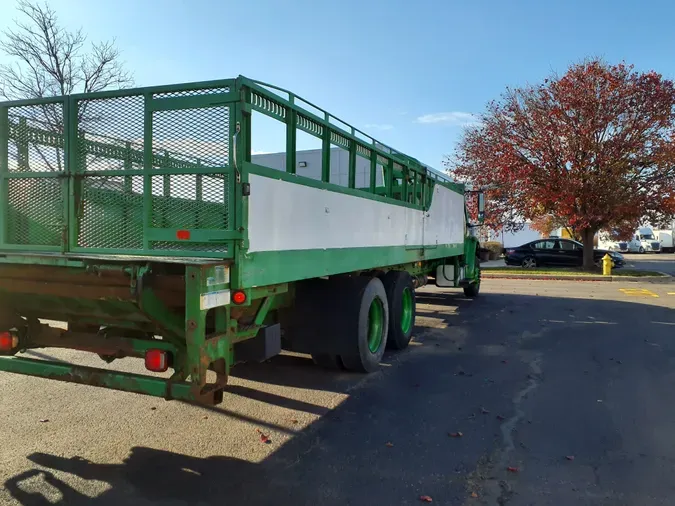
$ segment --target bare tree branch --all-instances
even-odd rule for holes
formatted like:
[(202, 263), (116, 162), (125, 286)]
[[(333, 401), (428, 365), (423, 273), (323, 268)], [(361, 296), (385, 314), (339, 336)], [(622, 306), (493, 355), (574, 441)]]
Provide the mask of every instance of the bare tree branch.
[[(133, 76), (125, 69), (114, 40), (87, 44), (87, 38), (81, 29), (70, 31), (60, 25), (56, 12), (46, 3), (41, 4), (36, 0), (17, 0), (17, 9), (21, 19), (15, 20), (14, 27), (3, 32), (0, 42), (0, 51), (10, 58), (11, 62), (0, 66), (0, 97), (9, 100), (32, 99), (100, 91), (110, 88), (124, 88), (133, 85)], [(64, 133), (62, 107), (58, 104), (43, 104), (23, 111), (22, 115), (41, 127), (57, 133)], [(88, 117), (85, 106), (78, 109), (78, 118), (81, 126), (100, 119)], [(48, 157), (41, 157), (51, 170), (55, 170), (48, 161)], [(57, 147), (56, 160), (60, 162), (62, 154)]]

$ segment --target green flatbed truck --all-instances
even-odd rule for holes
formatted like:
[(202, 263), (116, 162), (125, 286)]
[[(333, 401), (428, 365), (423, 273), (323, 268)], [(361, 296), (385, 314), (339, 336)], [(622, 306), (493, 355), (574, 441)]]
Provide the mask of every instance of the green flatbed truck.
[[(221, 403), (231, 368), (242, 361), (263, 361), (287, 349), (308, 353), (321, 366), (367, 372), (376, 371), (386, 347), (403, 350), (409, 343), (415, 319), (415, 289), (433, 279), (437, 286), (462, 287), (468, 296), (477, 296), (480, 287), (479, 244), (473, 235), (463, 187), (412, 158), (384, 145), (288, 91), (240, 76), (234, 79), (0, 103), (0, 356), (0, 370), (205, 404)], [(148, 374), (134, 374), (25, 357), (24, 351), (51, 347), (90, 351), (108, 362), (127, 357), (143, 358)], [(252, 154), (252, 128), (258, 116), (277, 121), (286, 134), (281, 166), (267, 167)], [(299, 172), (297, 137), (302, 131), (321, 143), (313, 174)], [(336, 148), (342, 152), (343, 180), (333, 181)]]

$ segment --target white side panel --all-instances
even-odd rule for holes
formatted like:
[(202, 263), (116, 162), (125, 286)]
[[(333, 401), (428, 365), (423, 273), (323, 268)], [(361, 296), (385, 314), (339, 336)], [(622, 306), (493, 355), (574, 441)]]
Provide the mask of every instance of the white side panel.
[(376, 201), (252, 174), (249, 179), (251, 186), (248, 215), (249, 252), (270, 251), (399, 246), (409, 245), (461, 243), (464, 239), (464, 197), (443, 187), (438, 187), (428, 214), (426, 228), (423, 223), (424, 215), (422, 211)]
[(440, 185), (436, 185), (431, 207), (427, 213), (425, 222), (424, 239), (424, 244), (429, 245), (453, 243), (462, 243), (465, 233), (465, 218), (464, 211), (465, 205), (463, 196)]

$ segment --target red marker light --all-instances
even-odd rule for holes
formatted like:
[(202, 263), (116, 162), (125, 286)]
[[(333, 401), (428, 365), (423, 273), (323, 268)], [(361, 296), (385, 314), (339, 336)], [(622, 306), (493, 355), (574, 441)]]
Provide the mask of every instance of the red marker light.
[(169, 356), (167, 352), (163, 350), (152, 349), (146, 351), (145, 356), (145, 367), (149, 370), (155, 372), (164, 372), (168, 370), (169, 364)]
[(4, 351), (7, 352), (12, 350), (18, 346), (18, 338), (9, 332), (0, 332), (0, 351)]
[(189, 240), (191, 236), (190, 231), (188, 230), (177, 230), (176, 233), (176, 238), (179, 240)]
[(246, 296), (245, 292), (241, 291), (235, 291), (232, 296), (232, 300), (235, 304), (240, 305), (246, 302)]

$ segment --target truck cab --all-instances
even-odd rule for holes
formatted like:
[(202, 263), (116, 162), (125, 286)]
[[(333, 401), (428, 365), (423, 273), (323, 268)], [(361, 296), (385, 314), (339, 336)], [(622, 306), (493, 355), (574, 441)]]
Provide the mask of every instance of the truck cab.
[(637, 252), (642, 253), (650, 252), (659, 253), (661, 252), (661, 243), (656, 238), (652, 229), (648, 227), (642, 227), (635, 231), (632, 241), (631, 241), (633, 249), (637, 249)]

